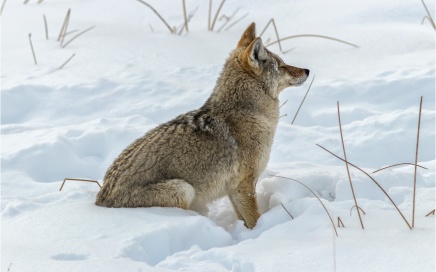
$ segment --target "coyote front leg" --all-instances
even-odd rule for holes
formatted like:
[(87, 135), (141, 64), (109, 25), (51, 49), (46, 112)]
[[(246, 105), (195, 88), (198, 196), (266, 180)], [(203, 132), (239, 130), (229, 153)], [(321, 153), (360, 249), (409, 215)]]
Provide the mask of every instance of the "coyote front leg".
[(260, 216), (258, 209), (256, 198), (255, 187), (254, 182), (247, 182), (249, 183), (242, 182), (236, 189), (230, 192), (229, 196), (230, 200), (239, 219), (244, 221), (245, 226), (251, 229), (256, 225), (257, 221)]

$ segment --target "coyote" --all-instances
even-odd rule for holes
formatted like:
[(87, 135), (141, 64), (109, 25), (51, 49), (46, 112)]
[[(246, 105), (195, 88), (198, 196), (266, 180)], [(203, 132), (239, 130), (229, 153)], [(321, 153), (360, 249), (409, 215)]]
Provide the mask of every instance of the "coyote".
[(244, 221), (246, 227), (253, 228), (260, 216), (257, 205), (255, 187), (258, 178), (267, 165), (279, 116), (279, 92), (288, 87), (301, 85), (308, 78), (309, 70), (290, 66), (284, 63), (282, 59), (265, 48), (260, 37), (255, 36), (255, 23), (252, 23), (245, 31), (227, 60), (211, 95), (201, 108), (181, 115), (166, 123), (162, 124), (148, 132), (125, 149), (108, 169), (104, 177), (104, 184), (97, 196), (96, 205), (110, 207), (149, 207), (154, 206), (183, 208), (207, 213), (206, 204), (221, 197), (228, 196), (239, 219)]

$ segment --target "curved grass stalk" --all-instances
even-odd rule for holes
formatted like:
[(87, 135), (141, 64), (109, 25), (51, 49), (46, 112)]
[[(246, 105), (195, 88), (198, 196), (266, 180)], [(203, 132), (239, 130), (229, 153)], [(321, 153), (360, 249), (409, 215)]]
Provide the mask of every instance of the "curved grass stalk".
[[(362, 229), (364, 229), (364, 227), (359, 208), (355, 194), (350, 173), (349, 167), (347, 163), (345, 163), (348, 177), (352, 193), (355, 204)], [(342, 145), (344, 157), (345, 161), (347, 161), (346, 151), (345, 147), (343, 134), (342, 129), (341, 117), (340, 112), (340, 105), (338, 101), (337, 104), (337, 108), (338, 114), (339, 126), (341, 138)]]
[(427, 16), (424, 17), (421, 24), (423, 24), (424, 20), (427, 19), (428, 19), (432, 26), (435, 31), (436, 29), (436, 25), (426, 5), (424, 1), (422, 0), (421, 0), (424, 7), (427, 13)]
[(333, 227), (337, 237), (338, 235), (338, 234), (334, 223), (330, 214), (324, 204), (318, 196), (307, 186), (303, 183), (297, 180), (291, 178), (275, 175), (270, 175), (268, 176), (281, 178), (293, 181), (298, 183), (303, 186), (307, 189), (316, 197), (323, 207), (329, 217)]
[(170, 32), (174, 34), (175, 33), (174, 31), (169, 25), (163, 17), (149, 4), (142, 0), (136, 0), (139, 2), (145, 5), (151, 9), (160, 19), (166, 26), (169, 30)]
[(361, 206), (357, 206), (355, 205), (351, 207), (350, 212), (350, 216), (352, 216), (352, 212), (353, 208), (358, 207), (356, 208), (359, 212), (359, 210), (363, 212), (364, 215), (366, 215), (365, 211), (364, 210), (359, 207)]
[[(398, 163), (400, 164), (396, 164), (384, 167), (372, 172), (373, 174), (383, 170), (388, 169), (394, 167), (405, 165), (414, 165), (416, 164), (410, 163)], [(418, 167), (422, 168), (423, 169), (427, 170), (429, 169), (425, 167), (420, 165), (415, 165)]]
[(331, 37), (326, 36), (322, 35), (312, 34), (301, 34), (299, 35), (295, 35), (282, 38), (276, 41), (272, 42), (265, 46), (267, 46), (267, 47), (277, 43), (279, 43), (285, 40), (296, 38), (305, 37), (313, 37), (326, 39), (331, 40), (349, 45), (356, 48), (359, 48), (359, 46), (349, 42)]
[(62, 48), (64, 48), (74, 40), (83, 34), (93, 29), (96, 26), (93, 26), (79, 33), (68, 41), (67, 43), (62, 46)]
[(407, 220), (401, 212), (398, 207), (387, 193), (375, 179), (368, 174), (368, 173), (357, 166), (343, 159), (327, 149), (322, 146), (318, 144), (316, 144), (316, 145), (329, 153), (339, 159), (345, 162), (350, 165), (359, 170), (371, 179), (381, 190), (388, 198), (394, 206), (405, 222), (409, 228), (410, 229), (412, 230), (412, 228)]

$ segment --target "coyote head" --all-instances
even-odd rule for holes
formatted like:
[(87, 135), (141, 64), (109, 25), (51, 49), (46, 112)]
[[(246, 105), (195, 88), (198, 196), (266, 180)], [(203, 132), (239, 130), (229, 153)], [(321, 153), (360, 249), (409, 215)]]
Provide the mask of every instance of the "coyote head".
[(291, 66), (286, 64), (280, 57), (265, 48), (260, 37), (256, 38), (255, 29), (255, 23), (253, 22), (246, 30), (243, 34), (238, 43), (236, 51), (236, 57), (243, 69), (258, 81), (265, 84), (273, 96), (277, 97), (280, 92), (287, 87), (298, 86), (305, 82), (309, 74), (309, 70)]

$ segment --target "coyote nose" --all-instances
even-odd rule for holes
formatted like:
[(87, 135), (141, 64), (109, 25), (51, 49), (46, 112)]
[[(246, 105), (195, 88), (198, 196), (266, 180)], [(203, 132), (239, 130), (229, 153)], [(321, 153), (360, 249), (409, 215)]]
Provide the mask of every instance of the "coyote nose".
[(304, 71), (307, 77), (308, 75), (309, 77), (310, 70), (306, 69), (304, 69)]

